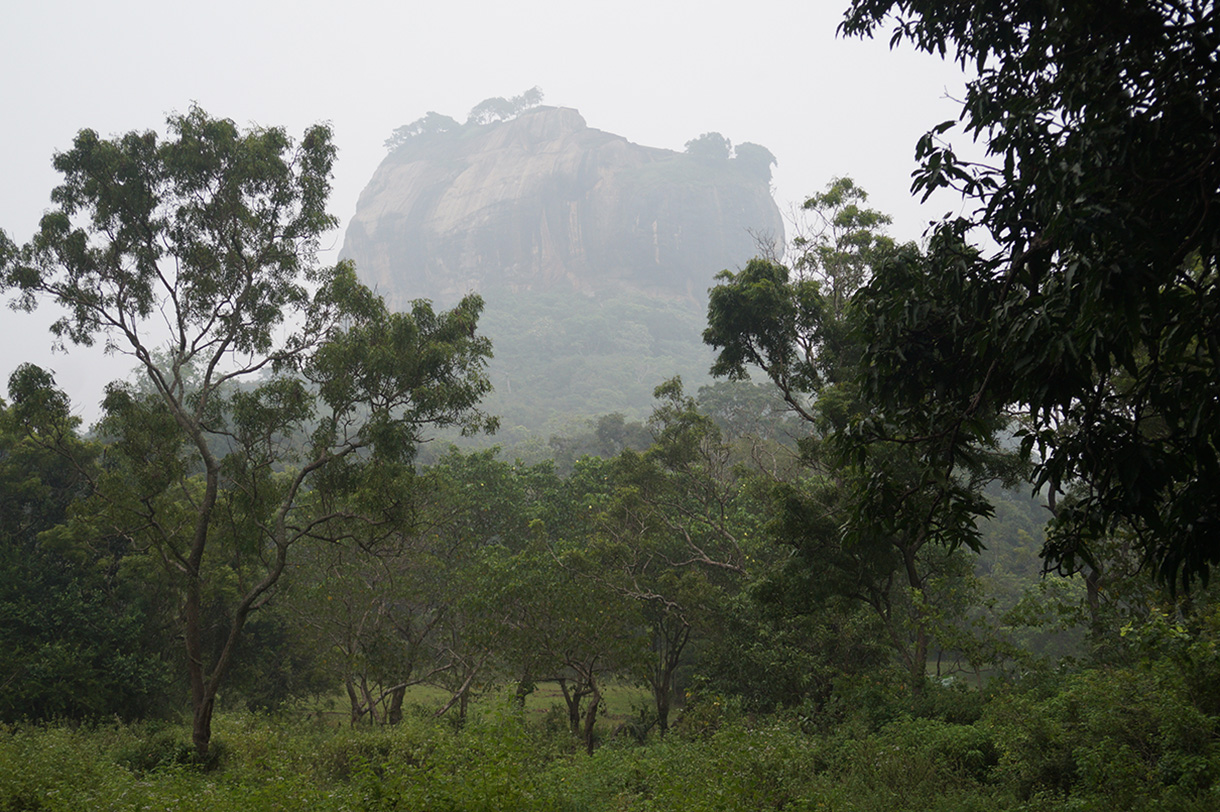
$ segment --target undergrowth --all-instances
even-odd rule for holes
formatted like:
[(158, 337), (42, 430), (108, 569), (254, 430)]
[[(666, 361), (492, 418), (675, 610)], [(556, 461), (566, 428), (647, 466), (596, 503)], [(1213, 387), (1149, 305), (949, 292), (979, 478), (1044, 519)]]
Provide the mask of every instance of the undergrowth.
[(1063, 676), (1052, 691), (1038, 685), (999, 686), (968, 698), (970, 714), (944, 712), (955, 696), (876, 695), (873, 707), (835, 708), (834, 724), (817, 725), (800, 709), (759, 717), (742, 712), (737, 703), (715, 699), (696, 704), (665, 738), (613, 737), (588, 757), (562, 728), (529, 722), (507, 701), (479, 708), (462, 728), (420, 713), (393, 727), (351, 729), (305, 720), (237, 713), (217, 716), (212, 757), (206, 765), (193, 760), (187, 727), (162, 724), (32, 725), (0, 728), (0, 811), (191, 809), (252, 812), (264, 810), (505, 810), (587, 812), (768, 809), (807, 812), (830, 810), (893, 812), (903, 810), (1207, 810), (1220, 808), (1216, 721), (1188, 701), (1191, 689), (1172, 668), (1094, 670)]

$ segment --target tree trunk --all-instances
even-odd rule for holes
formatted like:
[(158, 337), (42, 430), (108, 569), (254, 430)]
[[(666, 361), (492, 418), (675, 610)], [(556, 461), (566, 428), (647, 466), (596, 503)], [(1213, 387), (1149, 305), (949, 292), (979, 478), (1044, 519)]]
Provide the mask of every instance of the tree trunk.
[(358, 726), (364, 714), (362, 705), (356, 690), (352, 677), (349, 674), (345, 679), (345, 686), (348, 694), (350, 707), (350, 723), (352, 727)]
[(208, 754), (211, 731), (210, 723), (213, 711), (213, 702), (209, 700), (203, 662), (201, 622), (201, 604), (200, 587), (197, 573), (188, 577), (184, 610), (184, 640), (187, 656), (187, 666), (190, 686), (192, 714), (192, 743), (195, 749), (196, 757), (200, 763), (205, 762)]
[(558, 682), (567, 707), (569, 720), (569, 725), (571, 732), (575, 735), (579, 735), (580, 729), (580, 700), (583, 695), (575, 687), (569, 691), (566, 679), (560, 678)]
[(683, 622), (676, 632), (671, 633), (662, 622), (654, 633), (655, 647), (657, 651), (657, 659), (651, 675), (651, 682), (660, 734), (663, 738), (668, 730), (668, 716), (672, 703), (675, 673), (681, 661), (681, 655), (690, 637), (691, 629), (690, 625)]
[(594, 751), (594, 727), (601, 697), (600, 692), (596, 684), (591, 682), (591, 700), (589, 705), (585, 712), (582, 733), (582, 737), (589, 755), (592, 755)]
[(1103, 626), (1101, 616), (1101, 602), (1100, 598), (1102, 575), (1100, 568), (1090, 567), (1084, 572), (1084, 580), (1086, 587), (1086, 600), (1090, 618), (1090, 628), (1095, 637), (1101, 633)]
[(391, 693), (389, 705), (386, 715), (386, 723), (392, 725), (398, 724), (402, 719), (402, 706), (405, 698), (406, 686), (402, 685), (394, 688)]
[(534, 692), (536, 687), (527, 671), (521, 677), (516, 686), (514, 698), (519, 710), (524, 710), (527, 697)]
[(363, 696), (363, 705), (370, 720), (370, 725), (376, 725), (378, 721), (377, 704), (369, 687), (367, 677), (362, 674), (360, 682), (360, 690)]
[(668, 730), (668, 717), (671, 705), (671, 691), (667, 685), (664, 691), (655, 695), (658, 728), (661, 737), (664, 738)]
[(209, 697), (194, 706), (193, 710), (192, 739), (197, 759), (200, 764), (206, 763), (209, 750), (211, 731), (211, 723), (214, 707), (214, 698)]

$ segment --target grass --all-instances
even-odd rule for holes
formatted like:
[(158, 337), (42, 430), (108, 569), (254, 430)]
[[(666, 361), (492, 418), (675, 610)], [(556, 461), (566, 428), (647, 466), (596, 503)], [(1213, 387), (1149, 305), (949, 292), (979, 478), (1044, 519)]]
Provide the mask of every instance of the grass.
[[(998, 686), (995, 695), (928, 685), (929, 698), (917, 707), (904, 695), (852, 694), (858, 714), (821, 727), (796, 712), (757, 717), (743, 712), (731, 698), (692, 701), (667, 738), (608, 738), (590, 757), (546, 709), (558, 699), (554, 686), (540, 685), (523, 715), (508, 692), (479, 698), (463, 727), (433, 716), (438, 696), (419, 691), (401, 725), (355, 728), (316, 717), (223, 712), (214, 721), (215, 760), (206, 770), (191, 763), (186, 724), (0, 725), (0, 812), (23, 810), (266, 810), (491, 812), (708, 812), (740, 809), (975, 812), (990, 810), (1130, 809), (1199, 812), (1220, 808), (1220, 745), (1216, 744), (1217, 719), (1191, 704), (1190, 686), (1169, 666), (1097, 669), (1057, 676), (1054, 685)], [(637, 688), (615, 686), (603, 725), (630, 711), (643, 695)], [(871, 707), (889, 702), (893, 713)]]
[[(228, 712), (216, 718), (214, 742), (222, 757), (210, 772), (177, 762), (174, 756), (187, 729), (151, 726), (76, 728), (34, 726), (0, 732), (0, 810), (207, 810), (214, 812), (310, 809), (323, 812), (393, 810), (564, 812), (612, 812), (634, 810), (685, 812), (766, 808), (801, 811), (841, 808), (872, 810), (1000, 808), (988, 790), (916, 759), (928, 776), (911, 785), (909, 764), (884, 744), (867, 742), (841, 754), (844, 744), (811, 737), (779, 719), (750, 725), (739, 719), (697, 739), (672, 735), (642, 747), (621, 742), (602, 747), (592, 756), (583, 755), (566, 734), (555, 735), (488, 700), (460, 732), (443, 721), (412, 716), (396, 727), (350, 729), (321, 723)], [(958, 795), (978, 802), (968, 807), (951, 803)]]

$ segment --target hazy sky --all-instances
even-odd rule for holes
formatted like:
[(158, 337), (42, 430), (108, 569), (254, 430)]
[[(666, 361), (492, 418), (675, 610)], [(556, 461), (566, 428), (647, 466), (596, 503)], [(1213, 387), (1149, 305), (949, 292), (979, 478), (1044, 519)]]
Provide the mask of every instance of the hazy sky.
[[(929, 220), (954, 207), (951, 199), (921, 209), (908, 195), (915, 140), (932, 125), (956, 116), (963, 80), (957, 67), (905, 48), (890, 52), (887, 34), (872, 42), (836, 38), (836, 28), (846, 0), (756, 1), (750, 4), (678, 0), (575, 2), (571, 0), (488, 0), (406, 1), (221, 0), (188, 4), (165, 0), (41, 0), (7, 4), (0, 32), (0, 108), (7, 123), (0, 130), (0, 226), (19, 244), (30, 238), (58, 180), (50, 164), (53, 152), (68, 148), (76, 131), (87, 126), (105, 135), (163, 127), (165, 115), (196, 102), (211, 114), (244, 124), (282, 125), (296, 136), (317, 120), (331, 122), (339, 150), (331, 209), (345, 225), (355, 210), (358, 196), (384, 155), (383, 142), (394, 128), (435, 110), (463, 121), (471, 106), (490, 96), (509, 97), (540, 85), (547, 104), (578, 108), (589, 124), (645, 145), (681, 150), (686, 140), (716, 130), (735, 143), (752, 140), (776, 154), (775, 190), (781, 210), (786, 212), (837, 175), (850, 175), (870, 193), (873, 206), (894, 215), (893, 236), (917, 239)], [(12, 369), (27, 360), (52, 368), (79, 412), (92, 420), (105, 382), (126, 373), (131, 364), (95, 350), (50, 354), (49, 311), (30, 316), (3, 308), (0, 316), (0, 394)], [(335, 233), (330, 261), (342, 243), (342, 231)]]

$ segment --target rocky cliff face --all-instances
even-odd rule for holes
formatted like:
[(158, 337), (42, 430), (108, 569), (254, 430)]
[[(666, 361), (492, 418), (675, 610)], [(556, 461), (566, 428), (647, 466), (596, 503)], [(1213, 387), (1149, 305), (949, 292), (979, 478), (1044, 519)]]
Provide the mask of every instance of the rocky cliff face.
[(783, 221), (770, 193), (770, 154), (755, 145), (741, 145), (735, 158), (705, 150), (680, 153), (636, 145), (617, 135), (590, 128), (576, 110), (542, 107), (524, 112), (513, 120), (415, 133), (387, 156), (360, 197), (356, 214), (348, 226), (342, 255), (355, 261), (361, 277), (397, 307), (419, 297), (448, 305), (465, 293), (496, 288), (566, 290), (589, 294), (629, 290), (670, 298), (702, 299), (718, 270), (737, 267), (759, 252), (755, 234), (783, 242)]

